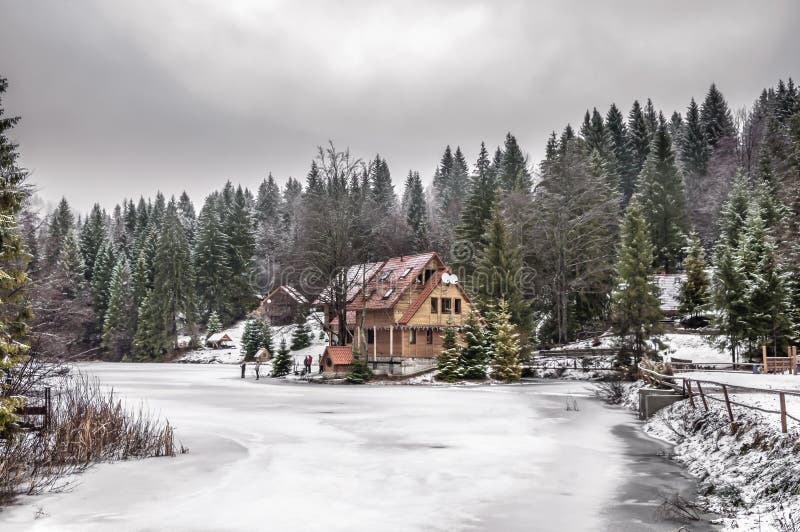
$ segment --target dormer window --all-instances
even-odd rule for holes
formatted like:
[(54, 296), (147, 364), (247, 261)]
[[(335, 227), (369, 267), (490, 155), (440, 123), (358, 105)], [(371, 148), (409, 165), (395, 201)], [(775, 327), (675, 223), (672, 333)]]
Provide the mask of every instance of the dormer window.
[(400, 277), (398, 278), (403, 279), (408, 276), (408, 275), (412, 270), (412, 268), (411, 267), (407, 267), (400, 276)]
[(394, 293), (395, 289), (396, 288), (389, 288), (384, 294), (382, 297), (382, 299), (386, 300), (387, 299)]
[(386, 271), (384, 272), (383, 272), (379, 280), (382, 282), (386, 281), (392, 272), (390, 271)]

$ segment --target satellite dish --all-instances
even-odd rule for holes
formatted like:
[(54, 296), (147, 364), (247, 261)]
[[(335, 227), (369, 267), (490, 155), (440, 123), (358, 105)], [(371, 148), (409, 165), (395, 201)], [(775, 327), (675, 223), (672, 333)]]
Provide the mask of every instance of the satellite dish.
[(458, 279), (457, 275), (453, 274), (452, 273), (449, 277), (449, 282), (452, 284), (456, 284), (458, 281)]
[(451, 279), (451, 275), (448, 273), (443, 273), (441, 278), (442, 282), (442, 283), (446, 285), (450, 283)]

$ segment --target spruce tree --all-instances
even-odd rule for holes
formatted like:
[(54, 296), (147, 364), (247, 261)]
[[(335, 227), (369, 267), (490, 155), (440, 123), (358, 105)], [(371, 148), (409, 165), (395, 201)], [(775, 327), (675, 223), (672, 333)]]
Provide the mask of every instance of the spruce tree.
[(84, 259), (86, 269), (85, 273), (87, 280), (92, 280), (95, 260), (98, 256), (98, 252), (106, 239), (105, 214), (101, 209), (99, 205), (95, 203), (81, 230), (80, 243), (81, 253)]
[(197, 220), (194, 206), (186, 191), (183, 191), (179, 198), (177, 205), (178, 213), (181, 224), (185, 231), (187, 240), (191, 246), (194, 242), (195, 237)]
[(85, 268), (82, 256), (74, 230), (66, 234), (63, 241), (60, 254), (55, 266), (55, 281), (58, 289), (62, 295), (68, 299), (75, 299), (82, 290), (86, 281), (84, 276)]
[(291, 350), (295, 351), (303, 349), (311, 345), (311, 340), (310, 333), (308, 329), (305, 315), (299, 314), (297, 318), (295, 327), (292, 334), (291, 345)]
[(246, 322), (242, 332), (241, 343), (241, 350), (246, 360), (253, 360), (260, 347), (262, 341), (263, 325), (256, 320), (251, 319)]
[(462, 329), (463, 340), (464, 344), (460, 351), (459, 365), (461, 369), (462, 377), (466, 379), (485, 379), (488, 371), (493, 354), (492, 348), (486, 331), (476, 311), (472, 310), (467, 316)]
[(271, 354), (273, 351), (273, 337), (270, 324), (267, 320), (262, 323), (262, 328), (260, 337), (259, 348), (266, 348)]
[(679, 294), (680, 312), (695, 317), (701, 312), (707, 309), (710, 299), (710, 285), (707, 273), (703, 250), (696, 234), (692, 233), (689, 238), (684, 265), (686, 273), (686, 279), (681, 285)]
[(278, 223), (282, 201), (280, 190), (271, 173), (269, 173), (268, 178), (263, 180), (259, 186), (255, 203), (255, 219), (262, 224), (274, 226)]
[(421, 180), (418, 172), (409, 171), (408, 177), (406, 181), (405, 189), (406, 203), (405, 207), (406, 221), (411, 231), (412, 242), (414, 250), (418, 252), (423, 252), (429, 248), (430, 240), (429, 236), (430, 226), (425, 198)]
[(634, 102), (628, 117), (629, 147), (632, 159), (631, 175), (632, 181), (623, 182), (623, 190), (626, 200), (629, 199), (636, 189), (636, 180), (647, 159), (649, 152), (649, 147), (651, 138), (647, 127), (642, 109), (638, 101)]
[(711, 146), (716, 146), (720, 138), (735, 135), (735, 130), (732, 115), (725, 99), (714, 83), (712, 83), (707, 93), (700, 112), (700, 119), (704, 129), (706, 139)]
[(380, 155), (376, 155), (370, 166), (370, 172), (371, 192), (373, 199), (380, 208), (385, 212), (390, 212), (394, 207), (396, 202), (396, 198), (388, 165), (385, 159), (381, 159)]
[(627, 209), (621, 230), (621, 244), (618, 251), (617, 270), (617, 288), (612, 297), (612, 323), (615, 334), (621, 338), (624, 345), (632, 349), (637, 364), (645, 352), (645, 343), (651, 335), (661, 333), (660, 321), (662, 317), (658, 288), (654, 283), (652, 277), (654, 273), (653, 266), (654, 249), (649, 237), (650, 232), (641, 206), (635, 197)]
[(272, 366), (272, 377), (281, 377), (289, 374), (292, 370), (293, 362), (290, 352), (286, 344), (285, 338), (282, 338), (278, 353), (273, 357)]
[(134, 334), (134, 323), (136, 309), (134, 305), (132, 278), (130, 267), (126, 257), (123, 255), (117, 260), (110, 280), (108, 306), (103, 324), (102, 335), (102, 346), (118, 361), (130, 352)]
[(206, 326), (206, 335), (209, 336), (222, 332), (223, 328), (222, 324), (216, 311), (212, 311), (209, 316)]
[(496, 309), (491, 315), (491, 322), (490, 326), (493, 355), (491, 366), (493, 378), (507, 382), (520, 381), (522, 368), (520, 361), (521, 350), (519, 335), (512, 324), (507, 302), (501, 298)]
[(66, 238), (74, 229), (75, 219), (66, 198), (62, 198), (52, 215), (50, 221), (45, 249), (46, 253), (45, 262), (50, 266), (55, 265), (59, 258)]
[(699, 109), (693, 97), (687, 111), (684, 133), (680, 143), (680, 159), (683, 165), (684, 171), (691, 176), (704, 176), (707, 172), (710, 155), (710, 151), (703, 124), (701, 121)]
[(232, 321), (233, 315), (229, 299), (228, 284), (233, 274), (230, 265), (228, 250), (228, 236), (224, 233), (221, 218), (220, 209), (221, 197), (212, 195), (207, 198), (200, 214), (194, 251), (194, 263), (197, 295), (200, 303), (201, 313), (215, 313), (226, 322)]
[(467, 281), (467, 277), (471, 275), (475, 268), (475, 260), (478, 255), (486, 246), (485, 232), (487, 224), (491, 220), (493, 209), (497, 200), (496, 195), (497, 186), (488, 153), (482, 141), (476, 168), (476, 173), (471, 179), (468, 192), (457, 233), (459, 247), (459, 252), (455, 253), (455, 266), (457, 270)]
[(513, 323), (525, 327), (529, 316), (527, 306), (523, 300), (518, 282), (523, 265), (519, 248), (512, 242), (500, 206), (496, 205), (485, 236), (487, 244), (478, 258), (474, 274), (475, 278), (472, 282), (475, 293), (479, 295), (482, 302), (488, 305), (495, 304), (501, 299), (505, 299), (508, 303)]
[[(17, 124), (19, 117), (7, 116), (2, 105), (2, 98), (7, 88), (7, 80), (0, 77), (0, 244), (0, 311), (0, 372), (11, 378), (10, 373), (27, 359), (29, 348), (26, 342), (28, 328), (26, 322), (31, 316), (30, 310), (25, 291), (28, 281), (26, 269), (30, 256), (24, 251), (23, 243), (16, 226), (17, 219), (27, 195), (24, 184), (28, 173), (17, 165), (17, 146), (8, 139), (9, 131)], [(8, 438), (14, 427), (14, 410), (23, 404), (18, 397), (6, 394), (6, 382), (0, 384), (0, 440)]]
[(532, 184), (530, 173), (527, 167), (527, 159), (520, 148), (514, 135), (509, 132), (506, 136), (503, 151), (502, 166), (497, 177), (497, 182), (505, 191), (509, 192), (513, 191), (527, 193), (530, 191)]
[[(232, 319), (236, 319), (242, 316), (256, 305), (255, 290), (250, 286), (249, 277), (253, 267), (253, 259), (255, 251), (255, 238), (253, 232), (253, 225), (243, 189), (239, 186), (232, 195), (229, 207), (223, 219), (224, 232), (227, 237), (227, 260), (230, 270), (226, 292)], [(219, 271), (214, 273), (219, 276)]]
[(94, 273), (92, 277), (91, 284), (92, 296), (95, 309), (101, 329), (108, 304), (110, 283), (117, 260), (114, 251), (112, 243), (106, 240), (101, 245), (94, 262)]
[(654, 264), (667, 273), (673, 273), (680, 262), (687, 227), (686, 220), (686, 201), (682, 178), (675, 164), (671, 141), (667, 129), (662, 116), (656, 132), (647, 161), (639, 178), (638, 193), (650, 232), (650, 237), (655, 249)]
[(462, 371), (460, 365), (460, 349), (457, 342), (457, 336), (456, 329), (449, 322), (444, 331), (442, 343), (442, 350), (437, 359), (437, 379), (447, 382), (455, 382), (461, 377)]
[(606, 116), (606, 127), (610, 146), (616, 160), (618, 177), (619, 191), (626, 200), (634, 190), (637, 172), (634, 168), (633, 156), (631, 152), (629, 133), (622, 114), (613, 102)]

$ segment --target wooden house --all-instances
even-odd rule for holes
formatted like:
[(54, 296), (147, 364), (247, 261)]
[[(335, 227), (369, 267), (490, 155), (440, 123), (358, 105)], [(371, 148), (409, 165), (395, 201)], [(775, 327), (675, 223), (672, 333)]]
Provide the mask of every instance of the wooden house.
[(343, 377), (350, 373), (352, 361), (352, 346), (327, 346), (321, 358), (320, 363), (322, 366), (325, 377)]
[(261, 362), (266, 362), (272, 359), (271, 354), (267, 348), (261, 347), (256, 353), (254, 357), (256, 361)]
[[(363, 344), (359, 332), (362, 313), (364, 314), (364, 331), (367, 349), (366, 358), (374, 372), (392, 375), (406, 375), (434, 367), (441, 351), (444, 330), (449, 326), (460, 327), (472, 308), (472, 302), (436, 252), (392, 258), (378, 264), (366, 285), (366, 291), (359, 289), (347, 307), (347, 324), (352, 336), (348, 343), (358, 350)], [(329, 325), (332, 330), (337, 330), (338, 322), (335, 317)]]
[(228, 344), (228, 348), (232, 343), (232, 339), (227, 333), (221, 332), (210, 335), (206, 340), (206, 344), (216, 349), (227, 346), (224, 344)]
[(269, 320), (271, 325), (287, 325), (295, 322), (298, 316), (304, 312), (305, 308), (308, 304), (308, 300), (296, 288), (286, 285), (282, 285), (272, 290), (263, 300), (257, 312)]

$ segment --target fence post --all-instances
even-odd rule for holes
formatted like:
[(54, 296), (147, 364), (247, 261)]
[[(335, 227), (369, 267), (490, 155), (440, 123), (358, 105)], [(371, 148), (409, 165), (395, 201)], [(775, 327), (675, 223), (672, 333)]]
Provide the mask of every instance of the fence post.
[(767, 355), (767, 349), (766, 345), (762, 345), (762, 354), (764, 374), (768, 374)]
[(704, 393), (701, 386), (701, 384), (699, 381), (696, 383), (706, 412), (708, 412), (708, 407), (706, 399), (704, 395)]
[(797, 375), (797, 347), (793, 345), (792, 350), (792, 360), (791, 362), (792, 366), (791, 370), (791, 374)]
[(685, 384), (688, 392), (689, 400), (690, 398), (690, 403), (693, 409), (696, 409), (694, 398), (692, 391), (691, 386), (689, 379), (684, 379)]
[(722, 387), (723, 392), (730, 421), (732, 424), (734, 421), (734, 417), (732, 411), (732, 410), (726, 385), (723, 384)]
[(49, 429), (51, 414), (51, 387), (45, 387), (45, 413), (43, 425), (45, 430)]
[(781, 423), (782, 433), (787, 433), (787, 420), (786, 411), (785, 394), (782, 392), (779, 393), (780, 403), (780, 407)]

